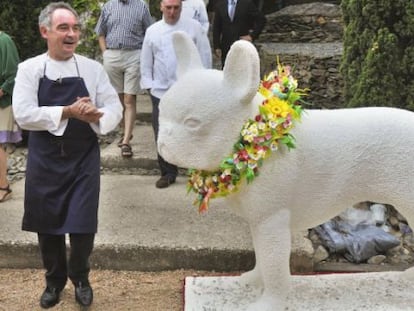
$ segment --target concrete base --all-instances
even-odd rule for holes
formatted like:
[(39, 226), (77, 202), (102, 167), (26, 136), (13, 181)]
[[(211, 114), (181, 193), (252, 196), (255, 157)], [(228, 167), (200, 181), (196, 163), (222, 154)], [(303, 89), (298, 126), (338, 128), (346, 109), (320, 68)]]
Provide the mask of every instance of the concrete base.
[[(329, 311), (333, 310), (350, 311), (362, 310), (367, 311), (405, 311), (414, 310), (414, 278), (408, 279), (409, 272), (376, 272), (372, 273), (360, 273), (338, 274), (303, 276), (292, 276), (292, 291), (288, 298), (287, 308), (284, 310), (297, 311), (303, 310), (310, 311)], [(184, 311), (212, 310), (217, 311), (223, 311), (246, 310), (246, 306), (255, 300), (260, 294), (260, 290), (239, 284), (239, 276), (220, 276), (218, 277), (187, 277), (185, 281), (185, 304)]]

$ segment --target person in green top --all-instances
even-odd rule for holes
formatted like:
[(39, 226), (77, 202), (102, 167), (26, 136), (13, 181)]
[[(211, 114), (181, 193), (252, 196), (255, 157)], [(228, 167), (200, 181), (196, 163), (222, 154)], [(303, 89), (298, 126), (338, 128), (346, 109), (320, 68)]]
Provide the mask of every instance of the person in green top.
[(12, 103), (11, 97), (13, 90), (15, 77), (19, 61), (19, 57), (17, 49), (12, 39), (4, 32), (0, 31), (0, 204), (11, 197), (11, 191), (7, 177), (7, 146), (18, 142), (22, 140), (21, 131), (14, 120), (11, 103)]

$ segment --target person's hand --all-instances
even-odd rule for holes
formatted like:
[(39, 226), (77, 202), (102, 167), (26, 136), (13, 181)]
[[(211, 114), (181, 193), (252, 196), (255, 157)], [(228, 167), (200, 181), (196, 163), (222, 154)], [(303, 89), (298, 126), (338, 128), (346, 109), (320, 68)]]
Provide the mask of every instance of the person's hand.
[(222, 53), (221, 49), (215, 49), (214, 53), (216, 57), (221, 58), (222, 54)]
[(70, 106), (75, 109), (75, 111), (81, 115), (87, 115), (93, 113), (97, 110), (96, 108), (92, 103), (89, 97), (81, 97), (83, 98), (78, 98), (76, 102)]
[(85, 122), (92, 123), (97, 123), (104, 114), (98, 110), (96, 106), (93, 105), (89, 97), (83, 97), (77, 99), (77, 101), (70, 105), (64, 108), (63, 117), (70, 118), (76, 118)]
[(253, 37), (252, 39), (251, 35), (245, 35), (240, 37), (241, 40), (245, 40), (251, 42), (253, 41)]

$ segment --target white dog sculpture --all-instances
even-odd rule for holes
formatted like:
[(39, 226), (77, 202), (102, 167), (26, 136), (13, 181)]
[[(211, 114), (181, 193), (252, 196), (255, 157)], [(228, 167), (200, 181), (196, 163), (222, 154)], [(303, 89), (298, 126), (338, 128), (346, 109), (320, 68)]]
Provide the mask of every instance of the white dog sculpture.
[[(393, 205), (408, 219), (409, 223), (414, 224), (414, 113), (404, 110), (388, 108), (360, 108), (356, 109), (321, 110), (305, 110), (302, 119), (291, 132), (296, 139), (296, 149), (281, 148), (265, 160), (258, 177), (250, 184), (242, 183), (241, 190), (226, 197), (226, 204), (249, 223), (256, 257), (256, 264), (253, 270), (242, 275), (242, 280), (256, 286), (263, 286), (263, 295), (247, 309), (249, 310), (272, 311), (286, 309), (284, 303), (290, 287), (289, 259), (291, 250), (291, 229), (311, 228), (333, 217), (355, 203), (369, 200)], [(263, 99), (257, 91), (260, 79), (258, 54), (253, 45), (245, 41), (238, 41), (232, 47), (227, 57), (223, 71), (204, 69), (192, 41), (185, 34), (177, 33), (174, 38), (177, 60), (177, 81), (163, 97), (160, 104), (158, 151), (168, 161), (181, 167), (215, 171), (224, 157), (232, 153), (234, 143), (239, 139), (241, 127), (250, 118), (254, 118)]]

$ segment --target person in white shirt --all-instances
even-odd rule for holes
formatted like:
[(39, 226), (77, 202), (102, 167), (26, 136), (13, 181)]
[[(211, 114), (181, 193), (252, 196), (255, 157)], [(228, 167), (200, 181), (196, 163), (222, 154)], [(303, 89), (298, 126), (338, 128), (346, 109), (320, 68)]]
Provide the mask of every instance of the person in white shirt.
[[(160, 99), (176, 80), (176, 58), (172, 41), (172, 34), (177, 31), (184, 31), (192, 38), (196, 45), (200, 55), (203, 65), (207, 68), (211, 68), (212, 64), (212, 57), (210, 44), (208, 38), (200, 24), (193, 19), (181, 16), (182, 0), (161, 0), (161, 10), (163, 14), (163, 18), (149, 27), (146, 32), (143, 43), (141, 54), (141, 88), (149, 91), (152, 102), (152, 123), (156, 141), (158, 136), (158, 106)], [(156, 188), (165, 188), (174, 183), (178, 172), (177, 167), (167, 162), (158, 154), (158, 160), (161, 172), (161, 177), (156, 183)]]
[[(106, 134), (116, 128), (122, 117), (122, 106), (117, 93), (111, 84), (109, 78), (102, 65), (98, 62), (75, 53), (80, 37), (81, 26), (78, 14), (70, 5), (64, 2), (50, 2), (39, 14), (39, 26), (41, 37), (47, 41), (47, 52), (19, 64), (13, 92), (12, 103), (15, 119), (21, 128), (29, 131), (27, 165), (26, 170), (24, 212), (22, 224), (23, 230), (37, 233), (40, 251), (45, 271), (46, 287), (40, 298), (41, 308), (51, 308), (59, 302), (61, 292), (69, 279), (75, 287), (75, 299), (83, 308), (92, 304), (93, 292), (89, 282), (90, 263), (89, 258), (93, 249), (95, 233), (97, 232), (100, 183), (100, 151), (97, 134)], [(69, 234), (70, 246), (69, 259), (66, 253), (66, 234)]]
[(203, 28), (205, 33), (208, 34), (209, 28), (210, 25), (208, 16), (205, 2), (202, 0), (183, 0), (182, 3), (182, 9), (181, 16), (185, 16), (196, 20), (200, 23)]

